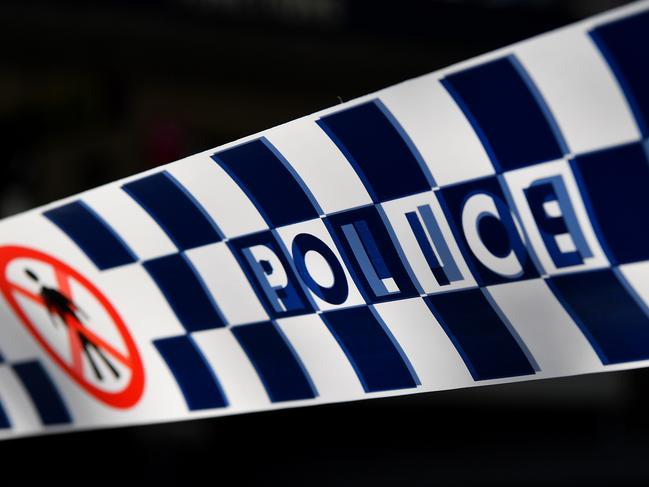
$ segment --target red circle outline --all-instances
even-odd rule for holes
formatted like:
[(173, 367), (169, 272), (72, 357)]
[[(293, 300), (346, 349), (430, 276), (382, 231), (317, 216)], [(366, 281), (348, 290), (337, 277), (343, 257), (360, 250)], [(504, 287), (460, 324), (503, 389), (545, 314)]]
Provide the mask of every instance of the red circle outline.
[[(70, 266), (49, 255), (30, 248), (15, 246), (1, 246), (0, 251), (0, 289), (10, 306), (33, 337), (58, 365), (80, 386), (93, 396), (105, 403), (117, 408), (129, 408), (138, 402), (143, 392), (144, 386), (144, 371), (142, 361), (135, 344), (125, 324), (115, 309), (105, 296), (86, 278)], [(126, 389), (118, 392), (110, 392), (100, 389), (87, 381), (68, 365), (43, 337), (18, 303), (12, 292), (12, 284), (8, 282), (5, 275), (8, 264), (16, 258), (30, 258), (42, 261), (50, 265), (56, 270), (60, 270), (76, 280), (90, 292), (101, 304), (112, 320), (127, 349), (131, 374), (131, 379)]]

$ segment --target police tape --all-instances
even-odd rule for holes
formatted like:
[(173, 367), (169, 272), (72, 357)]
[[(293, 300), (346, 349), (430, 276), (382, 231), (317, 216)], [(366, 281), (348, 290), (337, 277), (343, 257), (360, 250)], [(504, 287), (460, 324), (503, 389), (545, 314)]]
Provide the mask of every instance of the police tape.
[(212, 416), (648, 366), (649, 355), (649, 2), (641, 2), (387, 89), (139, 175), (0, 221), (0, 437)]

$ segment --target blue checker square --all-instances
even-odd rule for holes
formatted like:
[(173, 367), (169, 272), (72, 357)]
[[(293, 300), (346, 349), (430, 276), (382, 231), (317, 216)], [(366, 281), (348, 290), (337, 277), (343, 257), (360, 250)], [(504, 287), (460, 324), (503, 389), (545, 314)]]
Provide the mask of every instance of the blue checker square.
[(647, 61), (647, 52), (649, 48), (649, 12), (645, 11), (598, 27), (591, 32), (592, 37), (609, 64), (623, 90), (643, 136), (649, 136), (649, 84), (649, 65)]
[(0, 429), (6, 429), (11, 427), (11, 424), (9, 419), (1, 403), (0, 404)]
[(417, 387), (419, 381), (407, 357), (373, 308), (366, 306), (361, 306), (321, 313), (321, 317), (343, 350), (353, 367), (365, 391), (372, 392), (410, 388)]
[[(492, 285), (519, 280), (540, 277), (533, 259), (520, 234), (497, 177), (488, 177), (466, 183), (444, 187), (438, 193), (440, 201), (461, 250), (479, 285)], [(467, 229), (463, 224), (465, 213), (471, 213)]]
[(322, 212), (311, 192), (292, 167), (267, 139), (260, 138), (214, 154), (211, 158), (225, 170), (247, 195), (270, 227), (278, 227), (315, 218)]
[(555, 276), (547, 280), (548, 285), (589, 341), (604, 365), (649, 359), (649, 317), (647, 307), (618, 273), (610, 268), (601, 270)]
[(194, 341), (188, 336), (179, 336), (155, 340), (154, 345), (164, 359), (178, 384), (190, 410), (196, 410), (226, 407), (228, 403), (219, 382), (214, 373)]
[(647, 142), (639, 142), (578, 156), (570, 163), (574, 172), (591, 219), (611, 263), (615, 265), (635, 262), (649, 259), (649, 163)]
[(88, 257), (100, 270), (104, 270), (136, 262), (137, 258), (130, 248), (124, 241), (101, 217), (82, 201), (76, 201), (44, 212), (43, 215), (62, 230)]
[(528, 351), (522, 344), (515, 332), (501, 316), (481, 289), (471, 289), (462, 291), (441, 294), (425, 297), (424, 300), (460, 354), (475, 381), (535, 374), (536, 365)]
[(317, 396), (317, 392), (305, 368), (288, 341), (274, 322), (262, 322), (252, 324), (233, 327), (232, 332), (254, 366), (272, 402), (315, 398)]
[(554, 119), (532, 80), (514, 56), (508, 56), (451, 74), (442, 80), (442, 83), (468, 119), (485, 148), (498, 172), (510, 170), (560, 158), (568, 151)]
[(123, 189), (137, 202), (143, 207), (167, 234), (180, 251), (221, 241), (222, 235), (215, 223), (203, 208), (185, 188), (169, 172), (163, 171), (162, 172), (133, 181), (123, 185)]
[(29, 395), (36, 409), (41, 421), (44, 425), (67, 424), (72, 422), (72, 418), (66, 405), (56, 386), (43, 366), (37, 361), (28, 361), (13, 364), (13, 368)]
[(187, 257), (182, 254), (173, 254), (144, 262), (143, 266), (157, 285), (171, 307), (178, 319), (188, 332), (222, 327), (226, 324), (225, 319), (199, 275)]
[(374, 100), (322, 117), (317, 123), (333, 141), (353, 167), (375, 203), (426, 191), (435, 186), (432, 176), (418, 151), (409, 137), (396, 120), (380, 100)]

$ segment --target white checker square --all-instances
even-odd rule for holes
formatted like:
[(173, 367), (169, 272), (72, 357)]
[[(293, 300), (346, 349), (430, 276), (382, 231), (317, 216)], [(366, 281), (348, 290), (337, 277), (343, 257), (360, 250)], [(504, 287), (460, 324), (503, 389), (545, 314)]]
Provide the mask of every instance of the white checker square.
[(352, 366), (338, 343), (319, 316), (314, 314), (276, 320), (278, 325), (302, 361), (314, 384), (320, 398), (327, 400), (338, 400), (351, 397), (357, 397), (363, 394), (363, 388)]
[(646, 310), (649, 310), (649, 261), (639, 262), (620, 266), (615, 270), (618, 274), (618, 277), (622, 277), (626, 284), (630, 287), (637, 298), (643, 302)]
[(201, 351), (214, 372), (225, 393), (229, 405), (244, 410), (265, 407), (271, 404), (263, 385), (248, 357), (234, 336), (229, 329), (222, 328), (193, 333), (192, 338)]
[(266, 133), (266, 137), (288, 161), (311, 191), (322, 210), (326, 214), (354, 208), (372, 203), (371, 198), (352, 166), (332, 141), (311, 117), (297, 120), (272, 129)]
[(377, 304), (374, 307), (408, 358), (423, 386), (430, 390), (440, 390), (473, 385), (474, 382), (460, 355), (429, 308), (421, 298), (403, 300)]
[(0, 366), (0, 405), (4, 410), (9, 420), (13, 432), (26, 432), (38, 430), (41, 425), (38, 414), (27, 392), (13, 370), (9, 365)]
[(571, 153), (576, 154), (633, 141), (639, 140), (640, 135), (628, 104), (608, 65), (587, 33), (580, 29), (573, 29), (545, 36), (532, 42), (527, 42), (516, 48), (516, 56), (527, 71), (539, 90), (554, 116)]
[(185, 253), (199, 274), (213, 298), (229, 324), (234, 325), (264, 321), (268, 320), (268, 316), (235, 258), (230, 250), (223, 241), (186, 251)]
[(227, 239), (268, 229), (268, 226), (257, 209), (244, 192), (230, 176), (213, 160), (205, 152), (179, 161), (167, 167), (167, 171), (188, 190), (216, 223)]
[(463, 113), (439, 81), (437, 75), (427, 75), (395, 86), (380, 93), (380, 98), (408, 134), (428, 166), (437, 185), (442, 186), (486, 176), (493, 175), (495, 171), (481, 142)]
[(82, 200), (103, 219), (126, 243), (140, 260), (147, 260), (176, 252), (177, 248), (164, 231), (148, 213), (118, 185), (109, 185), (85, 194)]
[(594, 350), (567, 312), (542, 279), (535, 279), (490, 286), (486, 290), (514, 328), (531, 353), (540, 368), (537, 377), (545, 377), (582, 373), (604, 369)]
[(115, 306), (137, 343), (150, 341), (154, 339), (184, 334), (185, 330), (178, 320), (175, 314), (155, 282), (141, 265), (123, 266), (110, 272), (99, 273), (95, 281), (98, 287)]
[[(145, 367), (145, 374), (144, 389), (141, 397), (137, 403), (128, 409), (129, 419), (138, 422), (155, 422), (171, 417), (177, 417), (187, 412), (187, 406), (175, 379), (152, 342), (136, 337), (138, 323), (127, 323), (131, 332), (135, 338), (140, 356)], [(124, 424), (124, 410), (110, 406), (96, 399), (74, 381), (67, 372), (48, 359), (40, 361), (43, 365), (69, 409), (75, 425), (82, 427), (94, 426), (98, 423), (109, 425), (117, 425)]]

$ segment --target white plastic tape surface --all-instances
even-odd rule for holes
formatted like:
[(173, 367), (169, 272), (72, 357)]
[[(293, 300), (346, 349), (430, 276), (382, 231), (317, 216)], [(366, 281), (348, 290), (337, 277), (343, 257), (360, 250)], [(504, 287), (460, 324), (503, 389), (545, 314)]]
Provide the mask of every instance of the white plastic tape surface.
[(649, 357), (649, 3), (641, 2), (335, 107), (142, 174), (137, 175), (0, 222), (0, 437), (221, 415), (647, 366)]

